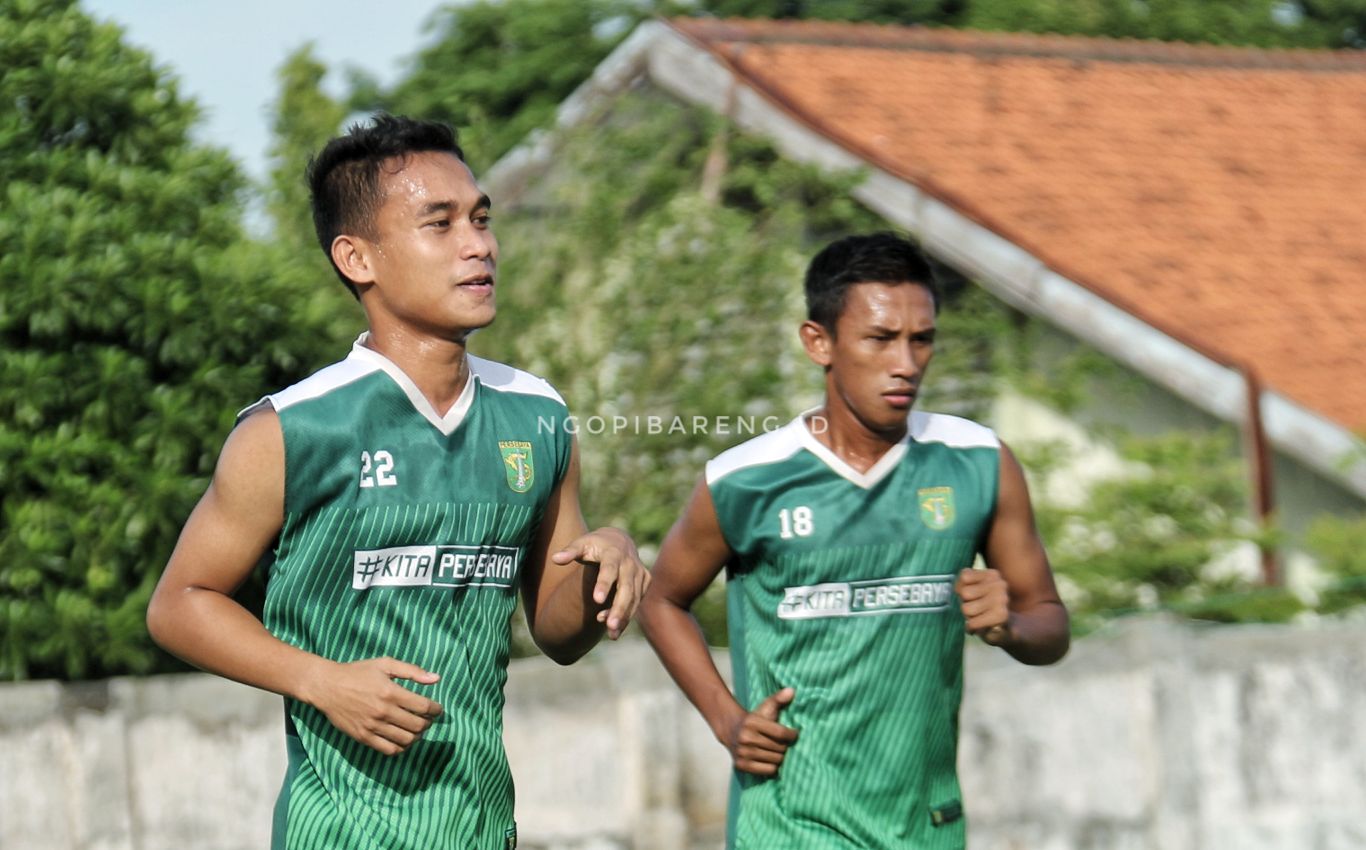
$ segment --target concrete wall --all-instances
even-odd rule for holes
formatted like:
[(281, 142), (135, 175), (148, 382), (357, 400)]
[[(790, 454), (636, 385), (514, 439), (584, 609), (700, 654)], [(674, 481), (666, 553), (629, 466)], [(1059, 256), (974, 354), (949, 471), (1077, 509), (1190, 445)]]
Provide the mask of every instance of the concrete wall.
[[(1058, 667), (1032, 670), (974, 642), (967, 655), (969, 687), (962, 713), (961, 767), (973, 850), (1338, 850), (1366, 846), (1366, 626), (1205, 628), (1144, 619), (1087, 639)], [(0, 850), (255, 850), (267, 847), (271, 808), (284, 768), (279, 699), (207, 676), (188, 675), (70, 685), (43, 682), (0, 686)], [(584, 663), (564, 670), (540, 658), (515, 662), (510, 673), (505, 735), (518, 789), (518, 815), (523, 847), (539, 850), (689, 850), (721, 846), (728, 765), (724, 753), (639, 641), (599, 649)]]
[(1065, 663), (1047, 670), (1024, 669), (995, 653), (970, 654), (971, 693), (964, 707), (960, 766), (972, 820), (972, 846), (984, 850), (1343, 850), (1366, 847), (1366, 729), (1359, 707), (1366, 696), (1366, 625), (1205, 627), (1140, 621), (1079, 643)]

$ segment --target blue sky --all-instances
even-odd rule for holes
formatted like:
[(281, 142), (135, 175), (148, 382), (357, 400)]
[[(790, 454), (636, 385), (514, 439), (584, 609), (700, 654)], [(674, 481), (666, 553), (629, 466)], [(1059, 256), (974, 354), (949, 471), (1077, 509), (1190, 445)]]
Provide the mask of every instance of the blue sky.
[(170, 68), (180, 80), (182, 91), (193, 96), (205, 113), (196, 137), (226, 147), (255, 179), (265, 178), (269, 140), (268, 107), (276, 95), (275, 73), (289, 53), (304, 42), (313, 41), (316, 55), (332, 70), (324, 86), (337, 95), (345, 79), (340, 69), (349, 64), (365, 69), (387, 84), (402, 72), (406, 60), (425, 43), (424, 26), (435, 9), (446, 4), (433, 0), (421, 0), (381, 3), (374, 0), (235, 0), (231, 2), (199, 0), (81, 0), (83, 8), (96, 18), (121, 24), (129, 42), (150, 51), (158, 63)]

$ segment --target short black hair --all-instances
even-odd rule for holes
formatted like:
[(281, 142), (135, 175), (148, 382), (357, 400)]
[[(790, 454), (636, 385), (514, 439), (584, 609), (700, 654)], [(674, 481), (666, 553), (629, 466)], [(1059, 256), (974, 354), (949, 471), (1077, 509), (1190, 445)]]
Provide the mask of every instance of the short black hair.
[(908, 239), (890, 231), (844, 237), (826, 246), (812, 260), (805, 275), (805, 292), (809, 319), (820, 324), (833, 334), (839, 317), (844, 309), (846, 292), (852, 286), (860, 283), (911, 284), (923, 286), (930, 292), (937, 312), (939, 307), (940, 295), (932, 267), (917, 245)]
[[(341, 135), (330, 140), (307, 165), (306, 176), (310, 188), (313, 222), (320, 246), (331, 262), (331, 245), (338, 235), (351, 232), (371, 239), (375, 237), (375, 217), (382, 203), (380, 172), (382, 164), (396, 157), (404, 158), (416, 152), (449, 152), (463, 162), (465, 158), (454, 129), (443, 123), (381, 113), (373, 117), (370, 124), (353, 124)], [(356, 286), (333, 262), (334, 270), (353, 295), (359, 295)]]

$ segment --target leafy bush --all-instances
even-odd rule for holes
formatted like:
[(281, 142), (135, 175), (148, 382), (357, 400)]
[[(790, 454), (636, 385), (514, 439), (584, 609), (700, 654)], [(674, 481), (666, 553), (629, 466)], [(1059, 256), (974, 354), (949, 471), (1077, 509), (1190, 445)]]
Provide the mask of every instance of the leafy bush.
[(1335, 614), (1366, 604), (1366, 515), (1351, 518), (1325, 517), (1313, 523), (1306, 536), (1307, 549), (1319, 559), (1324, 581), (1319, 591), (1318, 610), (1324, 613)]
[(0, 245), (0, 277), (0, 533), (0, 678), (87, 677), (164, 669), (175, 665), (153, 650), (142, 623), (147, 599), (191, 506), (204, 488), (235, 411), (269, 389), (290, 382), (331, 355), (336, 343), (306, 297), (313, 286), (337, 284), (300, 278), (291, 256), (245, 238), (239, 222), (245, 184), (225, 152), (187, 139), (198, 111), (146, 54), (125, 44), (117, 27), (95, 23), (71, 2), (16, 0), (0, 8), (0, 102), (14, 106), (0, 112)]
[[(1129, 463), (1129, 473), (1092, 484), (1076, 506), (1037, 501), (1038, 523), (1078, 631), (1089, 631), (1108, 618), (1141, 611), (1165, 610), (1196, 618), (1220, 621), (1285, 621), (1304, 609), (1303, 603), (1285, 589), (1261, 587), (1258, 577), (1237, 568), (1237, 556), (1273, 542), (1248, 519), (1246, 490), (1241, 462), (1227, 433), (1204, 434), (1176, 432), (1157, 437), (1126, 437), (1119, 442), (1120, 455)], [(1051, 462), (1022, 450), (1023, 460), (1039, 471), (1047, 471)]]

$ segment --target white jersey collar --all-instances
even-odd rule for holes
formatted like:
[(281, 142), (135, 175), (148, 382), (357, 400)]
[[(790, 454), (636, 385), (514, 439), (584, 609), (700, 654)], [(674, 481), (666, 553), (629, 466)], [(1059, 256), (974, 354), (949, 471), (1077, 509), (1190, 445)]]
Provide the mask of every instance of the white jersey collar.
[(396, 364), (382, 354), (366, 345), (370, 336), (368, 331), (357, 337), (348, 359), (354, 359), (373, 364), (387, 373), (407, 396), (416, 411), (429, 421), (443, 435), (448, 436), (458, 428), (466, 416), (473, 402), (477, 377), (471, 369), (467, 355), (465, 361), (467, 379), (460, 395), (444, 416), (438, 415), (432, 405), (406, 373)]
[(790, 426), (796, 429), (803, 446), (834, 472), (857, 486), (866, 489), (871, 489), (890, 473), (905, 455), (911, 437), (909, 428), (903, 438), (893, 445), (865, 472), (858, 471), (837, 455), (811, 432), (806, 417), (822, 409), (818, 406), (800, 413)]

